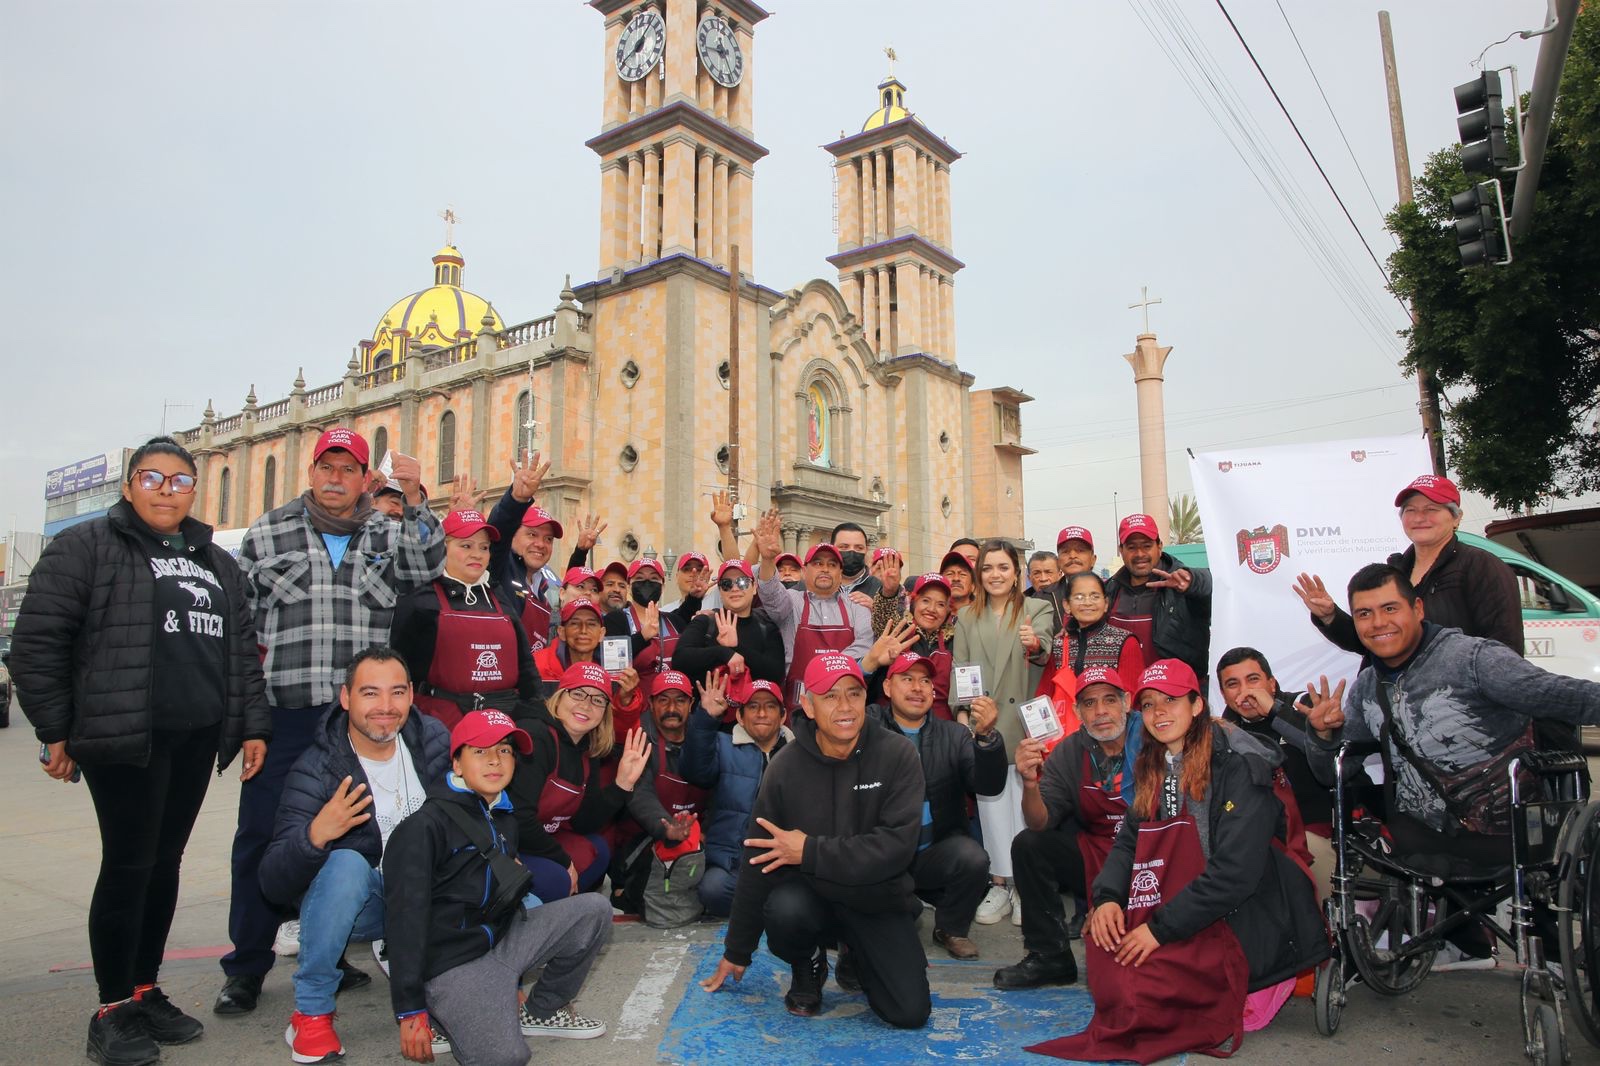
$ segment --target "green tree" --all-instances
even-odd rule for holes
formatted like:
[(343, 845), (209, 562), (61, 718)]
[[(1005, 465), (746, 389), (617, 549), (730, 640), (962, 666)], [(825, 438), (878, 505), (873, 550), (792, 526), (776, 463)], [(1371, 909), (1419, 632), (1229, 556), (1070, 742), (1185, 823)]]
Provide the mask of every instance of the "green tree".
[(1169, 500), (1169, 513), (1168, 534), (1174, 544), (1202, 543), (1204, 539), (1203, 529), (1196, 501), (1189, 494), (1181, 494)]
[[(1502, 507), (1523, 508), (1547, 494), (1561, 497), (1600, 488), (1600, 429), (1595, 420), (1600, 391), (1600, 12), (1592, 4), (1577, 22), (1562, 81), (1530, 232), (1514, 243), (1512, 264), (1463, 271), (1457, 256), (1449, 198), (1483, 178), (1462, 172), (1458, 145), (1433, 153), (1416, 183), (1416, 202), (1396, 208), (1387, 219), (1401, 246), (1389, 259), (1394, 292), (1412, 306), (1416, 322), (1407, 332), (1407, 372), (1432, 371), (1453, 399), (1446, 412), (1447, 448), (1452, 470), (1463, 484), (1484, 493)], [(1504, 177), (1510, 213), (1514, 174)]]

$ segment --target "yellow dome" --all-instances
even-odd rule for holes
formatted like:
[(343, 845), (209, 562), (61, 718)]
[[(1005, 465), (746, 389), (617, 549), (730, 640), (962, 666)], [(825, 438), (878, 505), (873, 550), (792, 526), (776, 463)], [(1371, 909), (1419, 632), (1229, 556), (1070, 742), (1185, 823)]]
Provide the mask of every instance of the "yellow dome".
[(409, 349), (449, 347), (470, 339), (486, 328), (495, 331), (503, 330), (504, 324), (487, 299), (460, 287), (464, 261), (459, 249), (447, 244), (433, 256), (435, 285), (397, 300), (380, 319), (367, 348), (366, 370), (393, 362), (395, 347), (394, 332), (401, 330), (407, 331)]
[(885, 125), (910, 117), (911, 113), (904, 108), (904, 99), (905, 87), (892, 73), (878, 86), (880, 107), (864, 121), (862, 132), (879, 128)]

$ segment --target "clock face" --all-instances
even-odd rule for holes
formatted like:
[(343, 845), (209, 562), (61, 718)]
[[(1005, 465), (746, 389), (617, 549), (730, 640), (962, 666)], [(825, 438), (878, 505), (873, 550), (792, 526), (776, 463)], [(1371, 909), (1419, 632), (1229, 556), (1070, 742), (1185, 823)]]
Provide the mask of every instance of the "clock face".
[(743, 56), (734, 31), (725, 19), (717, 16), (708, 16), (699, 23), (697, 34), (697, 49), (701, 63), (716, 82), (730, 88), (738, 85), (743, 75)]
[(615, 54), (616, 68), (620, 77), (629, 82), (642, 80), (660, 60), (664, 50), (666, 30), (662, 16), (654, 10), (644, 10), (634, 16), (624, 29)]

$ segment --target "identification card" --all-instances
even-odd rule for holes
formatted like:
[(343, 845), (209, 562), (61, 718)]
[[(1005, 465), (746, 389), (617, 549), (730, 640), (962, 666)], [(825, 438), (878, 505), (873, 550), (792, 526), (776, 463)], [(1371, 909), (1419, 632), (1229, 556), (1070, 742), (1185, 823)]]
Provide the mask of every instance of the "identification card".
[(630, 668), (632, 664), (631, 637), (625, 636), (604, 637), (601, 644), (601, 665), (609, 674), (618, 674)]
[(1021, 704), (1018, 708), (1026, 734), (1032, 740), (1050, 740), (1060, 737), (1064, 731), (1055, 709), (1053, 702), (1050, 697), (1039, 697)]
[(953, 664), (951, 672), (951, 695), (957, 704), (968, 705), (985, 694), (984, 690), (981, 664), (973, 663)]

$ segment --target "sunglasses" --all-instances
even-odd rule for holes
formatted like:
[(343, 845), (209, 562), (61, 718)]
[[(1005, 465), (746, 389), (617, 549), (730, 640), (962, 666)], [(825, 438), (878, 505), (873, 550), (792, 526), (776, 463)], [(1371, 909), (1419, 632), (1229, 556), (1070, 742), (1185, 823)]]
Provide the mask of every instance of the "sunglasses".
[(718, 581), (718, 588), (723, 591), (744, 590), (752, 587), (754, 583), (751, 579), (742, 575), (734, 577), (724, 577)]
[(189, 494), (194, 491), (197, 480), (194, 475), (183, 473), (167, 475), (152, 469), (143, 469), (134, 472), (132, 482), (145, 491), (154, 492), (158, 491), (166, 484), (170, 484), (171, 490), (177, 494)]

